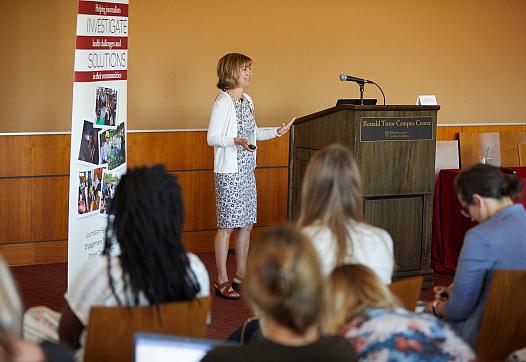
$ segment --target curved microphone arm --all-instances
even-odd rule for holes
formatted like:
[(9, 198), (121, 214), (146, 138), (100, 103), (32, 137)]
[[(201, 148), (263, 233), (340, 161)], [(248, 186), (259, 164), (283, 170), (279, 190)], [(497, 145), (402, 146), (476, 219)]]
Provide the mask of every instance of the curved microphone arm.
[(371, 83), (378, 87), (378, 88), (381, 92), (383, 97), (383, 105), (386, 105), (386, 100), (385, 95), (382, 89), (378, 84), (373, 81), (369, 81), (369, 83)]

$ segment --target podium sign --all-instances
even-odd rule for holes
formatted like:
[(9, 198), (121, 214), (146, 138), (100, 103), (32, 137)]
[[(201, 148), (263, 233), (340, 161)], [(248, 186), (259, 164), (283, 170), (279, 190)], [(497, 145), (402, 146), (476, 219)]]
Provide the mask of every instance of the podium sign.
[(433, 120), (431, 117), (411, 118), (362, 117), (360, 124), (360, 142), (383, 141), (397, 141), (420, 140), (433, 140)]

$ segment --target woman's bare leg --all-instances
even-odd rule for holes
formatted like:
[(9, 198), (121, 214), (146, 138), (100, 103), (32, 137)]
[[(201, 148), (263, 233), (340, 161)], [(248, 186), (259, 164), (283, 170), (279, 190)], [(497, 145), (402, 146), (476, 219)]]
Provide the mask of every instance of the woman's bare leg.
[(218, 284), (224, 283), (229, 280), (227, 270), (227, 260), (229, 245), (229, 240), (233, 229), (218, 229), (215, 238), (214, 243), (215, 257), (217, 272), (217, 280)]
[[(244, 226), (239, 229), (236, 241), (236, 275), (243, 278), (245, 273), (246, 268), (246, 264), (249, 250), (250, 242), (250, 234), (254, 224), (250, 224)], [(241, 280), (238, 280), (239, 283)]]

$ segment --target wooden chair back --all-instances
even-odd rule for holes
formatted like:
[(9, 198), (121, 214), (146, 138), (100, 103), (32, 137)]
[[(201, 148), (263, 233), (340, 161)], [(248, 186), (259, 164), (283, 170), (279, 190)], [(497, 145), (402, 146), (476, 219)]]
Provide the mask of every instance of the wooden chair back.
[(512, 352), (526, 346), (526, 310), (525, 306), (526, 298), (526, 271), (508, 270), (499, 270), (495, 272), (482, 319), (476, 349), (477, 355), (481, 361), (502, 361)]
[(388, 287), (393, 295), (402, 303), (403, 307), (409, 311), (415, 312), (416, 307), (417, 303), (420, 297), (423, 280), (423, 276), (415, 276), (393, 281)]
[(195, 337), (206, 337), (206, 323), (211, 301), (210, 297), (206, 297), (187, 302), (177, 302), (162, 304), (158, 310), (155, 306), (149, 307), (92, 307), (90, 315), (84, 359), (86, 362), (123, 361), (133, 361), (133, 337), (135, 332), (142, 332), (177, 335)]
[(481, 157), (484, 157), (487, 152), (487, 157), (492, 158), (491, 165), (500, 166), (501, 164), (500, 137), (498, 132), (480, 133), (465, 133), (461, 132), (459, 135), (460, 155), (461, 167), (465, 168), (481, 162)]
[(520, 144), (526, 144), (526, 132), (499, 132), (500, 141), (501, 165), (505, 167), (515, 167), (520, 165), (518, 146)]

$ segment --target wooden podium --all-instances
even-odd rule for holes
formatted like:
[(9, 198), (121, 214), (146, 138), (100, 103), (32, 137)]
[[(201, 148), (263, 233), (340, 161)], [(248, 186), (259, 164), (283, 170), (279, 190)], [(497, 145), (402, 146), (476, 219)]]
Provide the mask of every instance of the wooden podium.
[(365, 222), (386, 229), (393, 238), (395, 258), (395, 279), (417, 275), (424, 275), (426, 284), (430, 284), (433, 198), (437, 112), (440, 106), (407, 106), (403, 105), (381, 106), (365, 106), (344, 105), (331, 108), (297, 119), (291, 129), (290, 138), (289, 168), (288, 211), (289, 220), (294, 221), (299, 215), (303, 174), (310, 159), (316, 151), (332, 143), (339, 143), (345, 145), (351, 149), (361, 169), (363, 184)]

